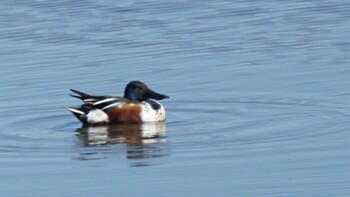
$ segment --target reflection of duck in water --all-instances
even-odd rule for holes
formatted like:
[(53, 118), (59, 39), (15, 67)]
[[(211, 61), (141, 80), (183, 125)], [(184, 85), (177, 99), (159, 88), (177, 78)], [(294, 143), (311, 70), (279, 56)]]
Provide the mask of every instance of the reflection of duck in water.
[(124, 143), (128, 145), (137, 145), (150, 144), (165, 141), (164, 136), (166, 131), (166, 127), (165, 122), (160, 122), (156, 123), (132, 124), (112, 125), (104, 126), (88, 127), (84, 127), (77, 129), (78, 135), (83, 141), (84, 146), (91, 146), (100, 145), (113, 144)]
[(85, 103), (79, 107), (68, 107), (67, 109), (73, 113), (84, 125), (100, 125), (111, 124), (153, 122), (164, 121), (166, 116), (164, 108), (157, 100), (161, 100), (170, 97), (155, 92), (150, 89), (143, 83), (139, 81), (133, 81), (126, 85), (123, 97), (105, 96), (95, 96), (71, 89), (77, 95), (70, 95), (82, 100)]
[[(120, 150), (125, 150), (124, 154), (127, 159), (133, 159), (132, 166), (146, 166), (153, 165), (154, 160), (149, 160), (149, 158), (159, 158), (168, 156), (170, 151), (165, 137), (166, 127), (164, 120), (163, 122), (138, 124), (130, 124), (114, 125), (90, 127), (84, 127), (77, 129), (79, 142), (79, 146), (88, 147), (88, 148), (81, 149), (78, 159), (81, 160), (102, 159), (104, 158), (115, 157), (116, 154), (120, 154)], [(122, 146), (118, 148), (114, 146)]]

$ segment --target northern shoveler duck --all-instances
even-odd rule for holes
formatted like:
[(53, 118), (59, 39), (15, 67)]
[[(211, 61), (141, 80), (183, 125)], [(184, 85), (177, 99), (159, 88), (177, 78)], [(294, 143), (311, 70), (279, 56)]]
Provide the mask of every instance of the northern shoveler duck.
[(124, 91), (124, 97), (106, 96), (97, 96), (91, 95), (72, 89), (70, 90), (75, 93), (75, 95), (71, 94), (70, 96), (80, 99), (84, 102), (80, 107), (68, 107), (67, 109), (73, 113), (84, 125), (96, 125), (113, 124), (134, 123), (151, 122), (164, 121), (166, 116), (164, 107), (158, 102), (155, 100), (161, 100), (170, 97), (165, 95), (157, 93), (148, 88), (143, 82), (137, 81), (133, 81), (128, 83)]

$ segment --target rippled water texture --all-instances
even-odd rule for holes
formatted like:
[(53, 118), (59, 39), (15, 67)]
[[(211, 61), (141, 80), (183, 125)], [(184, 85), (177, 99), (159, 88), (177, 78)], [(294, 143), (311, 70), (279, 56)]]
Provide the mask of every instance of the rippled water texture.
[[(350, 136), (349, 132), (350, 80), (349, 52), (350, 48), (350, 4), (345, 1), (184, 1), (137, 1), (81, 0), (47, 1), (43, 0), (11, 1), (0, 2), (0, 56), (1, 68), (0, 89), (1, 95), (0, 128), (0, 196), (219, 196), (348, 196), (350, 192)], [(79, 104), (78, 100), (69, 96), (69, 89), (73, 88), (93, 94), (122, 95), (125, 84), (132, 80), (142, 80), (155, 91), (171, 96), (162, 102), (167, 111), (167, 123), (83, 128), (76, 119), (65, 107)]]

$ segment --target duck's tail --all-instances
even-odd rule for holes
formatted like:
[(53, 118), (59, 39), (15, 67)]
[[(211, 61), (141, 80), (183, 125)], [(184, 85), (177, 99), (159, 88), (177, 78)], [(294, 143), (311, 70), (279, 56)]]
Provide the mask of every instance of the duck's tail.
[(96, 96), (88, 94), (85, 93), (77, 90), (71, 89), (69, 89), (77, 95), (71, 94), (69, 95), (76, 98), (77, 98), (81, 100), (85, 103), (92, 103), (111, 97), (109, 96)]
[(80, 99), (84, 101), (84, 100), (89, 98), (94, 97), (94, 96), (81, 92), (77, 90), (71, 89), (70, 90), (76, 94), (78, 95), (76, 95), (70, 94), (70, 96)]
[(87, 118), (85, 113), (82, 108), (74, 107), (67, 107), (67, 111), (68, 110), (73, 113), (74, 116), (84, 124), (88, 123), (87, 122)]

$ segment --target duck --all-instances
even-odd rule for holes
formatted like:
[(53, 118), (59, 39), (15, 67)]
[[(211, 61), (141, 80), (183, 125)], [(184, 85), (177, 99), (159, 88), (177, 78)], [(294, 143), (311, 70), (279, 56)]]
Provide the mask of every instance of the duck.
[(124, 90), (124, 97), (116, 96), (103, 96), (91, 95), (74, 89), (70, 89), (74, 94), (69, 95), (80, 100), (84, 103), (77, 107), (67, 107), (68, 111), (72, 112), (75, 117), (85, 126), (90, 126), (124, 124), (142, 123), (151, 122), (158, 122), (165, 121), (166, 117), (165, 109), (159, 101), (160, 100), (171, 98), (166, 95), (158, 93), (152, 90), (144, 83), (140, 81), (131, 81), (126, 86)]

